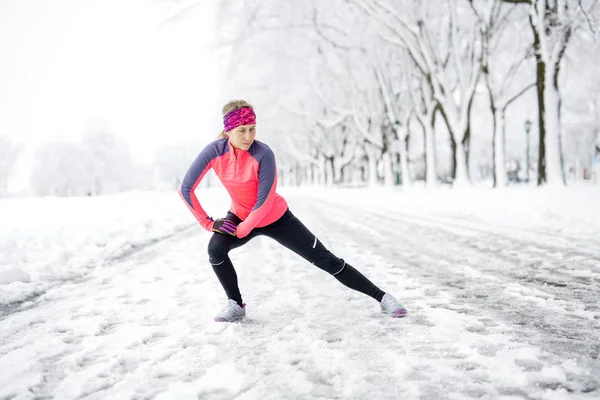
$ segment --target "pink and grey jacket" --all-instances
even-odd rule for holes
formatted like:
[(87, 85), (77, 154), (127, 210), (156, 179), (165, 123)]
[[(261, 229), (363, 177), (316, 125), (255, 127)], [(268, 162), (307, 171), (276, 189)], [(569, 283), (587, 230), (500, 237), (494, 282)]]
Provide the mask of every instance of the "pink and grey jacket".
[(277, 172), (274, 153), (266, 144), (255, 140), (247, 151), (233, 148), (228, 138), (216, 140), (205, 147), (192, 164), (186, 174), (179, 191), (181, 196), (198, 222), (208, 231), (212, 231), (214, 221), (206, 214), (194, 192), (206, 173), (212, 168), (231, 197), (230, 211), (243, 221), (237, 227), (237, 237), (242, 238), (248, 235), (253, 228), (266, 226), (276, 221), (284, 214), (288, 207), (286, 200), (276, 192), (277, 178)]

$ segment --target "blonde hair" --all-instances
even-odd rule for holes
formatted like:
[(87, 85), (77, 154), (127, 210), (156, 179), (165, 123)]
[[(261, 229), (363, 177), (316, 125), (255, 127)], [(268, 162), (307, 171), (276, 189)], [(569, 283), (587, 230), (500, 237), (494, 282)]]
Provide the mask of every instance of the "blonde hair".
[[(232, 100), (225, 104), (225, 105), (222, 110), (222, 115), (224, 116), (228, 113), (235, 110), (246, 107), (252, 108), (254, 107), (244, 100)], [(224, 130), (222, 130), (218, 137), (219, 139), (228, 137)]]

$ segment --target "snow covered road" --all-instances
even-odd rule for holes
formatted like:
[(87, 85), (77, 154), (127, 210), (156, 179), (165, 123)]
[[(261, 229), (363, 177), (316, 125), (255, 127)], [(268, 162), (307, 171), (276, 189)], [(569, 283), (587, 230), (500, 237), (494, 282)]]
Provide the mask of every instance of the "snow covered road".
[(328, 248), (403, 301), (410, 313), (406, 319), (391, 319), (380, 314), (376, 302), (347, 288), (268, 238), (259, 238), (232, 252), (249, 317), (243, 324), (215, 324), (211, 318), (224, 304), (223, 292), (205, 258), (209, 235), (198, 228), (179, 233), (89, 272), (81, 278), (51, 287), (28, 307), (12, 310), (0, 320), (0, 398), (115, 399), (147, 398), (166, 399), (202, 398), (277, 399), (345, 398), (360, 399), (447, 399), (483, 398), (528, 399), (588, 399), (600, 397), (600, 245), (593, 237), (564, 237), (552, 233), (496, 226), (463, 219), (371, 210), (352, 204), (289, 196), (291, 208)]
[[(600, 243), (591, 239), (575, 239), (536, 232), (485, 226), (450, 218), (415, 217), (398, 212), (370, 211), (345, 204), (326, 203), (321, 199), (310, 204), (311, 210), (317, 210), (330, 221), (339, 221), (331, 229), (343, 234), (333, 242), (342, 242), (344, 237), (351, 237), (357, 246), (366, 247), (385, 260), (382, 264), (390, 264), (401, 269), (406, 279), (417, 283), (417, 288), (403, 284), (403, 291), (412, 319), (429, 319), (433, 307), (452, 311), (451, 318), (464, 322), (447, 333), (459, 342), (475, 344), (461, 336), (464, 330), (495, 338), (500, 332), (509, 349), (524, 346), (521, 351), (533, 350), (538, 356), (533, 359), (516, 357), (513, 361), (525, 369), (523, 376), (511, 385), (518, 397), (538, 397), (533, 390), (519, 390), (514, 383), (525, 379), (535, 387), (561, 388), (569, 392), (597, 393), (600, 376), (600, 302), (598, 298), (600, 279)], [(560, 377), (536, 377), (540, 371), (561, 370)], [(485, 355), (489, 341), (483, 339), (483, 349), (476, 350)], [(348, 213), (362, 216), (359, 222), (348, 218)], [(570, 372), (564, 366), (571, 363), (578, 368)], [(501, 352), (493, 351), (495, 357), (505, 352), (505, 347)], [(502, 367), (493, 374), (504, 374)], [(407, 294), (416, 289), (414, 297)], [(527, 371), (535, 373), (528, 377)]]

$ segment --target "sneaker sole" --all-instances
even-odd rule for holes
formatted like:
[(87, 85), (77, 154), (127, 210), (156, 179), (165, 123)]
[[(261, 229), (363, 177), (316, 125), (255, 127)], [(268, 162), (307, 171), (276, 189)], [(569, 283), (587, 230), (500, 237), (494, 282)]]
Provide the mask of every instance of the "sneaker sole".
[(242, 319), (246, 317), (244, 316), (245, 317), (238, 318), (230, 321), (226, 320), (223, 320), (219, 318), (214, 318), (214, 321), (217, 322), (238, 322), (242, 320), (244, 320)]
[(383, 311), (382, 309), (381, 313), (389, 315), (395, 318), (402, 318), (407, 316), (407, 311), (405, 310), (400, 310), (393, 314), (391, 314), (386, 311)]

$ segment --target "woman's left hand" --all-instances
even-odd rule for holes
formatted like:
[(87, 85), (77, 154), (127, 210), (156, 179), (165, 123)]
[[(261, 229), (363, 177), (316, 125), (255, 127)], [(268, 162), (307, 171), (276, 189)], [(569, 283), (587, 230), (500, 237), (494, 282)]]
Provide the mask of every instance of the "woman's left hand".
[(222, 218), (215, 220), (212, 230), (218, 233), (225, 234), (233, 236), (236, 236), (236, 224), (232, 221)]

